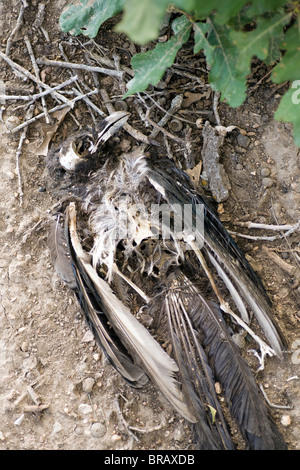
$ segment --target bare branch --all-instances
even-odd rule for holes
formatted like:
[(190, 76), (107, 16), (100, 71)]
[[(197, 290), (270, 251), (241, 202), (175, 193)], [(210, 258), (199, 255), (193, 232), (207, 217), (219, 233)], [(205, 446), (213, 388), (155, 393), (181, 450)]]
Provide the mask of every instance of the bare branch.
[(9, 37), (7, 41), (6, 48), (6, 54), (9, 55), (12, 42), (13, 39), (20, 27), (22, 25), (24, 13), (25, 8), (28, 7), (28, 4), (26, 0), (22, 0), (22, 4), (20, 10), (16, 24)]
[(60, 67), (75, 69), (83, 70), (93, 72), (95, 72), (120, 78), (122, 78), (124, 72), (98, 67), (82, 64), (73, 63), (61, 61), (57, 61), (51, 60), (45, 58), (41, 58), (37, 60), (38, 64)]
[(30, 101), (34, 101), (42, 97), (52, 93), (62, 88), (71, 84), (79, 78), (76, 76), (72, 77), (66, 81), (56, 86), (37, 94), (31, 95), (0, 95), (0, 100), (19, 100)]
[[(69, 106), (66, 102), (66, 104), (59, 105), (49, 110), (49, 114), (60, 110), (68, 106), (70, 107), (70, 110), (74, 105), (74, 103), (88, 96), (98, 93), (97, 89), (94, 90), (84, 95), (81, 95), (75, 98), (71, 101)], [(38, 115), (32, 118), (20, 125), (14, 128), (9, 132), (11, 133), (15, 133), (26, 127), (30, 124), (43, 117), (44, 116), (44, 112), (43, 112)]]
[[(26, 69), (20, 65), (11, 60), (6, 54), (0, 51), (0, 57), (4, 59), (13, 69), (18, 71), (19, 72), (24, 76), (30, 79), (39, 85), (41, 85), (44, 89), (52, 91), (51, 87), (46, 84), (32, 74)], [(69, 100), (59, 93), (55, 91), (56, 92), (53, 92), (54, 97), (58, 99), (60, 101), (70, 106), (72, 104)]]

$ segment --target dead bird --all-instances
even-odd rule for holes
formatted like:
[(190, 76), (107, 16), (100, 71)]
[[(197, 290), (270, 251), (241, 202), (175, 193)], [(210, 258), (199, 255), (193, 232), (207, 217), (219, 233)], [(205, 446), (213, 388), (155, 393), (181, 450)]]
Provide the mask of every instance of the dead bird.
[[(273, 318), (272, 306), (262, 284), (204, 196), (195, 191), (186, 173), (178, 169), (170, 159), (156, 159), (146, 154), (142, 147), (128, 154), (104, 155), (102, 144), (128, 119), (128, 113), (116, 113), (100, 123), (98, 130), (69, 137), (57, 153), (57, 163), (71, 174), (74, 187), (81, 185), (77, 200), (70, 203), (49, 228), (49, 246), (54, 265), (61, 278), (75, 293), (95, 338), (114, 367), (132, 387), (142, 388), (150, 378), (174, 407), (193, 426), (196, 449), (235, 449), (214, 384), (219, 381), (223, 389), (227, 407), (238, 426), (248, 449), (286, 449), (286, 445), (258, 388), (251, 370), (232, 339), (232, 334), (237, 327), (244, 327), (260, 347), (262, 368), (265, 355), (276, 355), (282, 359), (287, 346), (283, 334)], [(252, 314), (262, 328), (266, 341), (251, 330), (250, 321)], [(79, 176), (88, 168), (88, 177), (83, 183)], [(98, 167), (91, 171), (91, 161)]]

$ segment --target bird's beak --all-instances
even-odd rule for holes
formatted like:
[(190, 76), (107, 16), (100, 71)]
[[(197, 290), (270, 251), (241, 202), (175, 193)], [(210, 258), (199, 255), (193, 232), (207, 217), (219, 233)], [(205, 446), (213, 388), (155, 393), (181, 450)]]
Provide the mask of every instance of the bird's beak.
[(129, 117), (129, 113), (123, 111), (119, 111), (114, 113), (103, 120), (99, 123), (96, 132), (96, 138), (95, 143), (91, 145), (90, 150), (91, 155), (96, 152), (99, 146), (106, 142), (112, 135), (126, 123)]

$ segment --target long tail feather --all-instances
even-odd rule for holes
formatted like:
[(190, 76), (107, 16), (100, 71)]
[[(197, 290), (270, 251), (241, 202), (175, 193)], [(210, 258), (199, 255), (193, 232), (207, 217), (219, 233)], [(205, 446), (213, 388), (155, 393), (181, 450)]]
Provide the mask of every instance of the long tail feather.
[[(137, 360), (138, 364), (159, 388), (164, 395), (173, 405), (178, 412), (191, 422), (195, 422), (195, 418), (190, 412), (183, 399), (182, 394), (175, 379), (175, 374), (178, 370), (176, 363), (161, 347), (158, 343), (143, 325), (132, 315), (130, 311), (114, 294), (107, 282), (100, 278), (91, 264), (81, 246), (76, 230), (75, 206), (71, 203), (68, 209), (69, 219), (70, 238), (76, 257), (76, 265), (80, 266), (79, 271), (83, 270), (90, 281), (93, 289), (97, 292), (98, 299), (102, 311), (108, 319), (114, 330), (129, 354)], [(93, 314), (91, 321), (95, 321), (95, 314)]]
[[(182, 384), (184, 396), (187, 403), (198, 421), (194, 429), (196, 442), (199, 449), (233, 449), (234, 447), (216, 395), (213, 375), (210, 367), (208, 363), (206, 354), (201, 345), (197, 332), (193, 327), (188, 314), (182, 301), (181, 294), (175, 290), (171, 289), (167, 294), (165, 300), (165, 310), (171, 339), (177, 364), (179, 365), (180, 377)], [(215, 411), (217, 414), (217, 418), (214, 422), (213, 415)]]
[[(286, 446), (277, 428), (273, 422), (267, 407), (262, 399), (251, 370), (240, 354), (238, 349), (231, 339), (220, 310), (217, 306), (206, 301), (194, 285), (182, 274), (177, 272), (176, 283), (182, 287), (171, 290), (167, 297), (171, 299), (176, 296), (176, 314), (179, 318), (180, 327), (174, 330), (183, 336), (181, 343), (190, 343), (185, 352), (186, 361), (180, 360), (181, 367), (187, 367), (188, 371), (181, 372), (182, 379), (184, 384), (184, 377), (188, 376), (188, 387), (184, 385), (184, 389), (188, 394), (187, 400), (192, 398), (195, 391), (201, 399), (217, 410), (217, 417), (222, 423), (221, 429), (224, 435), (225, 427), (220, 416), (222, 412), (216, 403), (216, 398), (213, 393), (214, 381), (219, 381), (224, 388), (226, 400), (232, 415), (238, 424), (242, 434), (250, 449), (284, 449)], [(199, 375), (200, 365), (203, 370), (204, 359), (200, 359), (200, 347), (197, 343), (202, 337), (202, 346), (213, 371), (203, 375), (200, 389), (196, 386)], [(198, 352), (198, 361), (191, 364), (190, 359), (195, 354), (194, 350)], [(181, 345), (177, 354), (183, 354), (184, 349)], [(194, 392), (189, 392), (191, 384), (194, 384)], [(170, 331), (174, 326), (174, 320), (170, 325)], [(205, 390), (203, 397), (201, 388)], [(205, 378), (205, 388), (202, 384)], [(186, 324), (186, 331), (182, 325)], [(198, 403), (193, 399), (194, 403)]]
[(148, 379), (143, 370), (133, 363), (118, 339), (109, 326), (107, 319), (101, 309), (101, 303), (98, 294), (79, 261), (74, 256), (74, 251), (70, 242), (68, 228), (68, 221), (65, 221), (65, 229), (56, 221), (52, 221), (48, 230), (48, 243), (54, 267), (57, 273), (66, 284), (70, 288), (74, 291), (85, 315), (88, 325), (93, 333), (96, 340), (103, 350), (111, 363), (131, 386), (137, 388), (144, 386), (147, 383)]

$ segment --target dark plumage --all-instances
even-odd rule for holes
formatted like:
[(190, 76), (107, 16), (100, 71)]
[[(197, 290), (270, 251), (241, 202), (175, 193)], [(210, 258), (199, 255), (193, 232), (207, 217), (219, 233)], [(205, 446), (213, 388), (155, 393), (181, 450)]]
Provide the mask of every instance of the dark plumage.
[[(286, 345), (283, 336), (272, 315), (272, 307), (262, 284), (203, 196), (195, 192), (186, 174), (167, 159), (156, 160), (145, 156), (142, 149), (120, 157), (104, 159), (98, 146), (106, 139), (105, 128), (112, 135), (113, 115), (108, 123), (102, 122), (98, 137), (92, 136), (85, 159), (89, 159), (91, 150), (95, 159), (102, 162), (81, 189), (82, 199), (76, 204), (72, 201), (61, 218), (64, 222), (64, 230), (55, 222), (51, 225), (49, 238), (53, 261), (59, 275), (75, 293), (96, 339), (115, 368), (132, 387), (142, 388), (150, 377), (178, 412), (190, 422), (194, 429), (196, 447), (200, 449), (230, 449), (234, 448), (215, 388), (216, 380), (221, 383), (229, 410), (239, 427), (249, 449), (284, 449), (286, 446), (257, 387), (252, 372), (232, 340), (227, 320), (231, 315), (246, 328), (252, 311), (262, 329), (270, 346), (248, 330), (258, 340), (262, 354), (277, 354), (281, 359)], [(60, 160), (69, 161), (65, 153), (70, 146), (71, 141), (60, 150)], [(129, 117), (119, 113), (116, 117), (120, 125)], [(184, 208), (184, 227), (180, 226)], [(231, 302), (225, 301), (229, 295)]]

